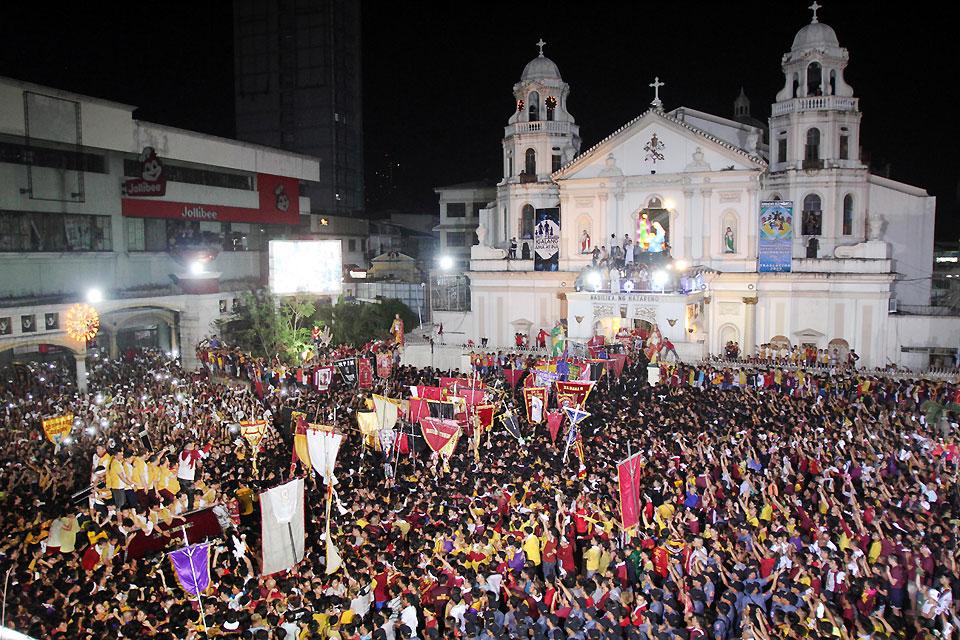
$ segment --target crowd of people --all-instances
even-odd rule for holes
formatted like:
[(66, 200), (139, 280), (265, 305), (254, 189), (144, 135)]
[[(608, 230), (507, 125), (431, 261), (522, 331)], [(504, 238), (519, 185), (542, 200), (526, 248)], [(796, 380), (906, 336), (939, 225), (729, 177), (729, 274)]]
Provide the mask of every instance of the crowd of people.
[[(325, 392), (300, 384), (295, 370), (275, 369), (219, 345), (202, 353), (200, 370), (187, 371), (161, 353), (133, 353), (120, 360), (92, 359), (87, 393), (77, 393), (69, 372), (57, 365), (20, 365), (1, 380), (3, 428), (0, 432), (0, 576), (5, 577), (3, 623), (39, 639), (235, 637), (254, 640), (460, 638), (469, 639), (708, 638), (713, 639), (958, 637), (957, 528), (960, 504), (955, 416), (945, 409), (931, 421), (928, 404), (958, 402), (956, 384), (845, 373), (827, 374), (722, 364), (662, 364), (657, 386), (646, 385), (647, 367), (632, 356), (619, 376), (604, 374), (585, 402), (590, 416), (580, 424), (585, 471), (574, 456), (564, 459), (564, 435), (553, 442), (545, 424), (528, 424), (520, 395), (503, 382), (504, 370), (533, 365), (530, 359), (503, 353), (479, 366), (494, 402), (520, 417), (520, 439), (495, 422), (476, 458), (466, 437), (443, 466), (411, 429), (409, 452), (390, 460), (361, 443), (355, 419), (371, 392), (406, 398), (412, 385), (436, 385), (440, 371), (399, 366), (367, 391), (338, 380)], [(307, 475), (305, 556), (291, 572), (261, 576), (258, 493), (305, 471), (291, 462), (293, 410), (347, 434), (337, 462), (339, 506), (330, 523), (344, 566), (330, 576), (325, 573), (323, 484)], [(214, 542), (211, 588), (198, 603), (181, 590), (163, 553), (130, 554), (131, 539), (155, 536), (188, 514), (215, 504), (237, 514)], [(622, 529), (616, 464), (639, 451), (639, 527)], [(254, 418), (271, 423), (254, 468), (236, 424)], [(41, 418), (73, 413), (76, 426), (58, 447), (42, 437)]]

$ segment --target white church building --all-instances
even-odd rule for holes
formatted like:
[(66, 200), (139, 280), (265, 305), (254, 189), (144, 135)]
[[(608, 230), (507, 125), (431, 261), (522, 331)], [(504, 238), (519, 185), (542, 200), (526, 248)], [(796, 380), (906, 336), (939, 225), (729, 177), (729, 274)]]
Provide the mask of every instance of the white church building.
[[(818, 21), (815, 5), (812, 22), (800, 29), (782, 60), (784, 84), (773, 102), (767, 137), (760, 122), (748, 119), (749, 104), (741, 93), (733, 120), (684, 107), (666, 111), (659, 97), (664, 84), (655, 78), (650, 108), (590, 148), (582, 151), (578, 126), (566, 106), (571, 89), (544, 51), (528, 63), (513, 90), (517, 108), (506, 124), (503, 140), (503, 174), (494, 201), (481, 211), (469, 269), (470, 310), (435, 312), (449, 335), (460, 333), (476, 342), (487, 337), (489, 348), (512, 346), (516, 332), (532, 337), (562, 321), (570, 338), (583, 341), (601, 333), (612, 338), (621, 328), (658, 327), (685, 360), (719, 354), (731, 340), (748, 356), (761, 344), (813, 345), (820, 349), (857, 350), (861, 365), (880, 367), (893, 363), (915, 369), (953, 363), (960, 340), (960, 321), (929, 313), (936, 199), (922, 189), (872, 174), (860, 158), (860, 109), (854, 90), (843, 78), (850, 57), (831, 27)], [(555, 234), (545, 246), (554, 254), (537, 254), (538, 239)]]

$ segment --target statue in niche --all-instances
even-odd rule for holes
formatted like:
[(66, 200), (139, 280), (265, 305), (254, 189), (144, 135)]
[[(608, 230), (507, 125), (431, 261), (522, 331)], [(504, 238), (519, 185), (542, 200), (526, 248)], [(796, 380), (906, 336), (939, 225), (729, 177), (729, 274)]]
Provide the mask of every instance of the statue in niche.
[(724, 253), (728, 254), (732, 254), (736, 253), (735, 240), (735, 234), (731, 226), (727, 226), (723, 238), (724, 247), (723, 248)]
[(580, 239), (580, 254), (587, 254), (592, 253), (591, 239), (590, 235), (585, 227), (582, 231)]

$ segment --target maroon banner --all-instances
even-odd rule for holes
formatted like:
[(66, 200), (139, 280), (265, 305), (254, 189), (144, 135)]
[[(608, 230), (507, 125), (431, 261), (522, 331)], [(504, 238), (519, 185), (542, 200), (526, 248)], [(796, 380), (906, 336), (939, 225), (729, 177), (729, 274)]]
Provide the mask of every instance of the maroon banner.
[(526, 387), (522, 390), (525, 402), (528, 422), (532, 424), (538, 424), (543, 422), (547, 408), (547, 389), (543, 387)]
[(582, 381), (556, 381), (556, 388), (558, 397), (563, 396), (572, 398), (575, 405), (583, 407), (588, 396), (594, 385), (594, 382)]
[(622, 373), (627, 357), (627, 354), (611, 354), (609, 359), (610, 363), (607, 367), (611, 367), (612, 371), (616, 377), (620, 377)]
[(419, 398), (438, 401), (442, 400), (442, 391), (440, 387), (425, 386), (419, 385), (417, 387), (417, 395)]
[(392, 372), (393, 361), (392, 354), (388, 353), (378, 353), (376, 357), (377, 367), (377, 375), (382, 378), (389, 378)]
[(255, 223), (260, 224), (299, 224), (300, 219), (299, 202), (299, 187), (297, 179), (267, 174), (257, 174), (259, 203), (257, 207), (241, 207), (225, 205), (176, 202), (158, 199), (121, 197), (121, 214), (126, 217), (155, 218), (168, 218), (194, 221)]
[(454, 420), (431, 418), (427, 417), (420, 420), (421, 431), (428, 445), (432, 451), (438, 451), (443, 448), (458, 431), (461, 426)]
[(370, 359), (366, 357), (361, 357), (357, 359), (358, 367), (358, 380), (359, 388), (365, 389), (369, 389), (373, 387), (373, 368)]
[(476, 405), (482, 403), (484, 399), (485, 393), (482, 389), (457, 389), (457, 396), (463, 398), (468, 406)]
[(411, 397), (409, 400), (408, 421), (412, 423), (417, 423), (422, 418), (430, 416), (428, 402), (425, 398), (415, 398)]
[(328, 391), (332, 383), (335, 369), (332, 365), (317, 367), (314, 372), (314, 386), (317, 391), (323, 392)]
[(524, 370), (520, 369), (504, 369), (504, 376), (507, 381), (510, 385), (512, 389), (515, 388), (521, 377), (524, 374)]
[(449, 377), (440, 377), (440, 387), (443, 389), (451, 389), (455, 386), (458, 388), (473, 388), (480, 389), (484, 388), (484, 381), (477, 379), (463, 377), (459, 378)]
[(639, 481), (642, 466), (639, 452), (631, 457), (619, 463), (617, 467), (618, 473), (619, 495), (621, 518), (621, 522), (624, 529), (628, 529), (639, 524), (640, 520), (640, 511), (643, 506), (640, 499), (641, 489)]
[(561, 426), (564, 415), (558, 411), (550, 411), (547, 415), (546, 419), (550, 436), (553, 443), (555, 443)]
[(480, 426), (483, 432), (488, 431), (493, 425), (495, 409), (494, 405), (477, 405), (475, 409), (476, 414), (479, 418)]

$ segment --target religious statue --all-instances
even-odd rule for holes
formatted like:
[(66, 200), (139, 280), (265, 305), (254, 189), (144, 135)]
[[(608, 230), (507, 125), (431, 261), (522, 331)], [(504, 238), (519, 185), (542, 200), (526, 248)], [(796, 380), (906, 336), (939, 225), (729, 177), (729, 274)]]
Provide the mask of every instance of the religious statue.
[(588, 254), (592, 252), (591, 241), (590, 235), (586, 229), (583, 229), (581, 235), (580, 242), (580, 246), (581, 254)]
[(735, 253), (735, 239), (734, 234), (731, 227), (727, 226), (724, 235), (724, 253)]
[(404, 325), (403, 321), (398, 314), (395, 314), (395, 318), (390, 328), (390, 333), (393, 335), (395, 344), (400, 347), (404, 346)]
[(552, 353), (553, 356), (558, 356), (562, 354), (564, 348), (565, 336), (563, 327), (558, 321), (550, 333), (551, 337)]

